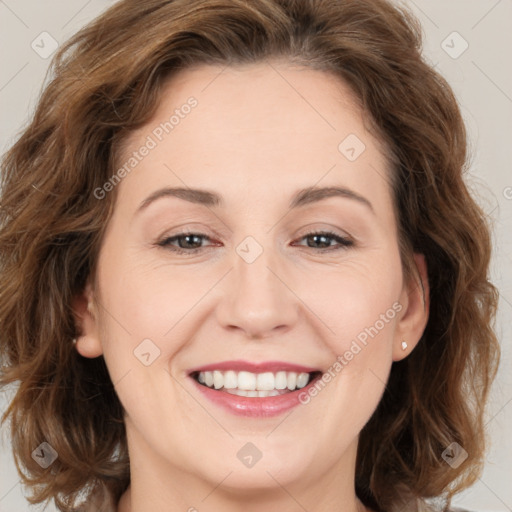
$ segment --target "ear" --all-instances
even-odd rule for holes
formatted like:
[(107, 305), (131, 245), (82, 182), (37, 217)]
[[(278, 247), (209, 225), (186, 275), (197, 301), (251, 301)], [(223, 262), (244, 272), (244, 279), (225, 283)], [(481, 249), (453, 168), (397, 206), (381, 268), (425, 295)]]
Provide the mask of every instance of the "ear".
[(89, 280), (88, 280), (83, 292), (79, 295), (75, 296), (72, 302), (72, 307), (79, 335), (76, 339), (76, 349), (83, 357), (94, 358), (104, 354), (99, 335), (98, 322), (98, 312), (94, 298), (93, 290)]
[(427, 324), (429, 315), (429, 289), (427, 267), (425, 258), (423, 254), (414, 253), (413, 257), (419, 274), (410, 278), (408, 282), (404, 284), (400, 299), (400, 303), (403, 307), (397, 324), (393, 349), (393, 361), (398, 361), (408, 356), (415, 347), (421, 338)]

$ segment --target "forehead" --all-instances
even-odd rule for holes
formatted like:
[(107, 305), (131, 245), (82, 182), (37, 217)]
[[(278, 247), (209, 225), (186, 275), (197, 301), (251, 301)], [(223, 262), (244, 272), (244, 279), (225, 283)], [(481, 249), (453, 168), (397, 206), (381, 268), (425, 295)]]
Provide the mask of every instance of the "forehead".
[(322, 179), (321, 185), (349, 185), (387, 188), (387, 162), (383, 145), (368, 129), (357, 99), (347, 85), (333, 74), (276, 61), (233, 67), (202, 65), (182, 70), (168, 79), (162, 91), (157, 109), (151, 120), (134, 132), (125, 140), (119, 164), (125, 163), (138, 148), (147, 145), (152, 147), (125, 181), (135, 190), (149, 192), (153, 181), (163, 181), (182, 186), (210, 186), (239, 194), (241, 187), (257, 194), (258, 185), (263, 184), (275, 190), (311, 186)]

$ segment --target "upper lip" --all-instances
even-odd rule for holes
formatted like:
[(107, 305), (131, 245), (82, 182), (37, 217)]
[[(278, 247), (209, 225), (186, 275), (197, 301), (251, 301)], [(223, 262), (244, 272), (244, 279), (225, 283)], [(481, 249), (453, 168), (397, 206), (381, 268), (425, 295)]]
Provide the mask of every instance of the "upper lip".
[(241, 360), (235, 360), (231, 361), (224, 361), (205, 365), (187, 370), (189, 375), (193, 373), (218, 370), (223, 371), (231, 370), (236, 371), (245, 371), (253, 373), (276, 372), (280, 371), (299, 372), (310, 373), (320, 371), (318, 368), (315, 368), (298, 364), (281, 361), (272, 361), (252, 362)]

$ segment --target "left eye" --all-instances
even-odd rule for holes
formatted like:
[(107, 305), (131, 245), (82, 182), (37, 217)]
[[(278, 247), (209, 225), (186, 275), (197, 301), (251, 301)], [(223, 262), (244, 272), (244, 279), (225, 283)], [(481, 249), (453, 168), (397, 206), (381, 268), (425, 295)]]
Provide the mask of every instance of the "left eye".
[[(177, 253), (194, 253), (204, 248), (202, 245), (203, 240), (211, 241), (211, 238), (206, 235), (198, 233), (182, 233), (168, 237), (157, 243), (159, 246), (168, 248)], [(344, 237), (332, 232), (313, 232), (303, 236), (298, 240), (303, 240), (307, 239), (308, 243), (307, 247), (321, 251), (336, 250), (354, 245), (351, 239)], [(316, 247), (309, 244), (310, 242), (324, 247)], [(331, 245), (334, 240), (338, 245)]]
[[(353, 245), (353, 241), (351, 239), (344, 237), (332, 232), (315, 232), (304, 235), (301, 239), (307, 239), (311, 241), (315, 244), (325, 245), (322, 247), (313, 247), (308, 244), (308, 247), (322, 251), (323, 250), (335, 250), (339, 249)], [(331, 245), (330, 241), (335, 241), (339, 246)]]

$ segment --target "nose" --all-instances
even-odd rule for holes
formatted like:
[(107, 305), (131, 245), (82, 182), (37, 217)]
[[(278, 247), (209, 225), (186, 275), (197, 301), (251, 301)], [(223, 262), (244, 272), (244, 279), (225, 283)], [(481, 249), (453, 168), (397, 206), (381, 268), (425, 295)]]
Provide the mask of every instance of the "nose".
[(247, 338), (256, 339), (262, 339), (274, 336), (278, 330), (281, 334), (288, 330), (296, 323), (299, 316), (299, 301), (292, 291), (291, 283), (287, 283), (286, 272), (278, 265), (275, 258), (271, 258), (268, 251), (264, 251), (255, 261), (250, 264), (236, 254), (234, 258), (234, 266), (226, 281), (222, 299), (217, 308), (217, 319), (223, 328), (231, 330), (241, 330)]

